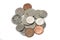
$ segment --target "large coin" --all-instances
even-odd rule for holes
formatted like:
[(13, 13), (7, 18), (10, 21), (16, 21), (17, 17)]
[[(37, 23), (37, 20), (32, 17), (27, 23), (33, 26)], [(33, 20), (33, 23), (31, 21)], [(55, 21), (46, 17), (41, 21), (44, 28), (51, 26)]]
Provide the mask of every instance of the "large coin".
[(21, 23), (21, 16), (17, 15), (14, 15), (12, 19), (12, 22), (15, 24), (17, 24)]

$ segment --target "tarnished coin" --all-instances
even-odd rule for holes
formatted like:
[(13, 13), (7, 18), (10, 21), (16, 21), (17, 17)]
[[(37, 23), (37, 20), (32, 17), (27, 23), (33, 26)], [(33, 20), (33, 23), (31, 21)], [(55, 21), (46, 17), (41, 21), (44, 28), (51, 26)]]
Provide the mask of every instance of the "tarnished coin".
[(34, 32), (39, 35), (40, 34), (42, 34), (44, 30), (42, 26), (38, 26), (36, 25), (34, 29)]
[(17, 31), (22, 32), (24, 30), (25, 26), (22, 24), (18, 24), (16, 28)]
[(30, 16), (26, 18), (26, 22), (30, 24), (34, 23), (34, 17)]
[(31, 28), (27, 28), (25, 31), (25, 35), (28, 37), (32, 37), (34, 34), (34, 30)]
[(44, 19), (42, 18), (37, 18), (39, 19), (35, 19), (37, 20), (35, 21), (37, 25), (41, 25), (44, 24)]
[(32, 5), (28, 3), (27, 3), (23, 5), (23, 9), (26, 10), (32, 8)]
[(32, 24), (24, 27), (29, 28), (34, 28), (36, 24), (34, 23)]
[(29, 16), (34, 16), (35, 14), (35, 10), (33, 9), (29, 9), (25, 10), (25, 11), (24, 15)]
[(41, 18), (45, 18), (47, 16), (47, 12), (43, 10), (40, 10), (40, 16)]
[(17, 8), (15, 11), (15, 13), (19, 15), (20, 16), (22, 16), (24, 13), (24, 9), (22, 8)]
[(17, 15), (14, 15), (12, 19), (12, 22), (15, 24), (17, 24), (21, 23), (21, 16)]

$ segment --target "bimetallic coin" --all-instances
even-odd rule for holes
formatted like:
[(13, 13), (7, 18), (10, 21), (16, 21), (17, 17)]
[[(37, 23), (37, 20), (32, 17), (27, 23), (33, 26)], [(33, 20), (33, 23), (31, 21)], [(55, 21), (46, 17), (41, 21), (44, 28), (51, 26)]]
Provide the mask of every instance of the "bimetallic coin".
[(37, 25), (41, 25), (44, 24), (44, 19), (40, 18), (37, 18), (39, 19), (35, 19), (37, 20), (35, 21)]
[(28, 3), (26, 3), (25, 5), (24, 3), (23, 9), (26, 10), (32, 8), (32, 5)]
[(32, 24), (34, 21), (34, 17), (30, 16), (26, 18), (26, 22), (30, 24)]
[(12, 19), (12, 22), (15, 24), (17, 24), (21, 23), (21, 17), (18, 15), (14, 15)]
[(16, 28), (17, 31), (22, 32), (24, 30), (25, 26), (22, 24), (18, 24)]
[(34, 29), (34, 32), (39, 35), (43, 33), (44, 31), (43, 27), (42, 26), (38, 26), (36, 25)]
[(47, 16), (47, 12), (43, 10), (40, 10), (40, 16), (41, 18), (45, 18)]
[(24, 13), (24, 9), (22, 8), (17, 8), (15, 11), (15, 13), (19, 15), (20, 16), (22, 16)]
[(31, 28), (27, 28), (25, 31), (25, 35), (28, 37), (32, 37), (34, 34), (34, 30)]

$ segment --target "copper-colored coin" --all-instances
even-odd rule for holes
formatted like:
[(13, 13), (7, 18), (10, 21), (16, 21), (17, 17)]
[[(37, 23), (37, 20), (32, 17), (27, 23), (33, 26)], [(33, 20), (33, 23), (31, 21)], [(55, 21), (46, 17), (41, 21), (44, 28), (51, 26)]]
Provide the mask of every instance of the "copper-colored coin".
[(34, 34), (34, 30), (31, 28), (26, 28), (25, 33), (26, 36), (28, 37), (32, 37)]
[(40, 34), (42, 34), (44, 30), (42, 26), (37, 26), (34, 28), (34, 32), (39, 35)]
[(28, 3), (27, 3), (25, 4), (24, 4), (23, 8), (24, 10), (32, 8), (32, 5)]

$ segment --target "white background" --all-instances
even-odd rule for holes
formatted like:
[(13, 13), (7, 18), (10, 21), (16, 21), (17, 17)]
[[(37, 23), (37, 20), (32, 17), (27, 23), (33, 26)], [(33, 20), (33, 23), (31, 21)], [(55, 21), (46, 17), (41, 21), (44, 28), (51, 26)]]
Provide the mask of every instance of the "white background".
[[(60, 40), (60, 0), (0, 0), (0, 40)], [(45, 10), (48, 12), (48, 15), (45, 19), (45, 20), (47, 24), (46, 28), (45, 29), (43, 34), (41, 35), (36, 35), (36, 34), (32, 37), (30, 38), (23, 36), (18, 32), (17, 32), (15, 28), (16, 28), (16, 24), (15, 26), (11, 21), (11, 17), (12, 18), (14, 14), (15, 16), (15, 9), (19, 7), (24, 7), (22, 6), (26, 3), (28, 3), (32, 4), (34, 10), (35, 8), (37, 10), (38, 9), (42, 10), (40, 9)]]

